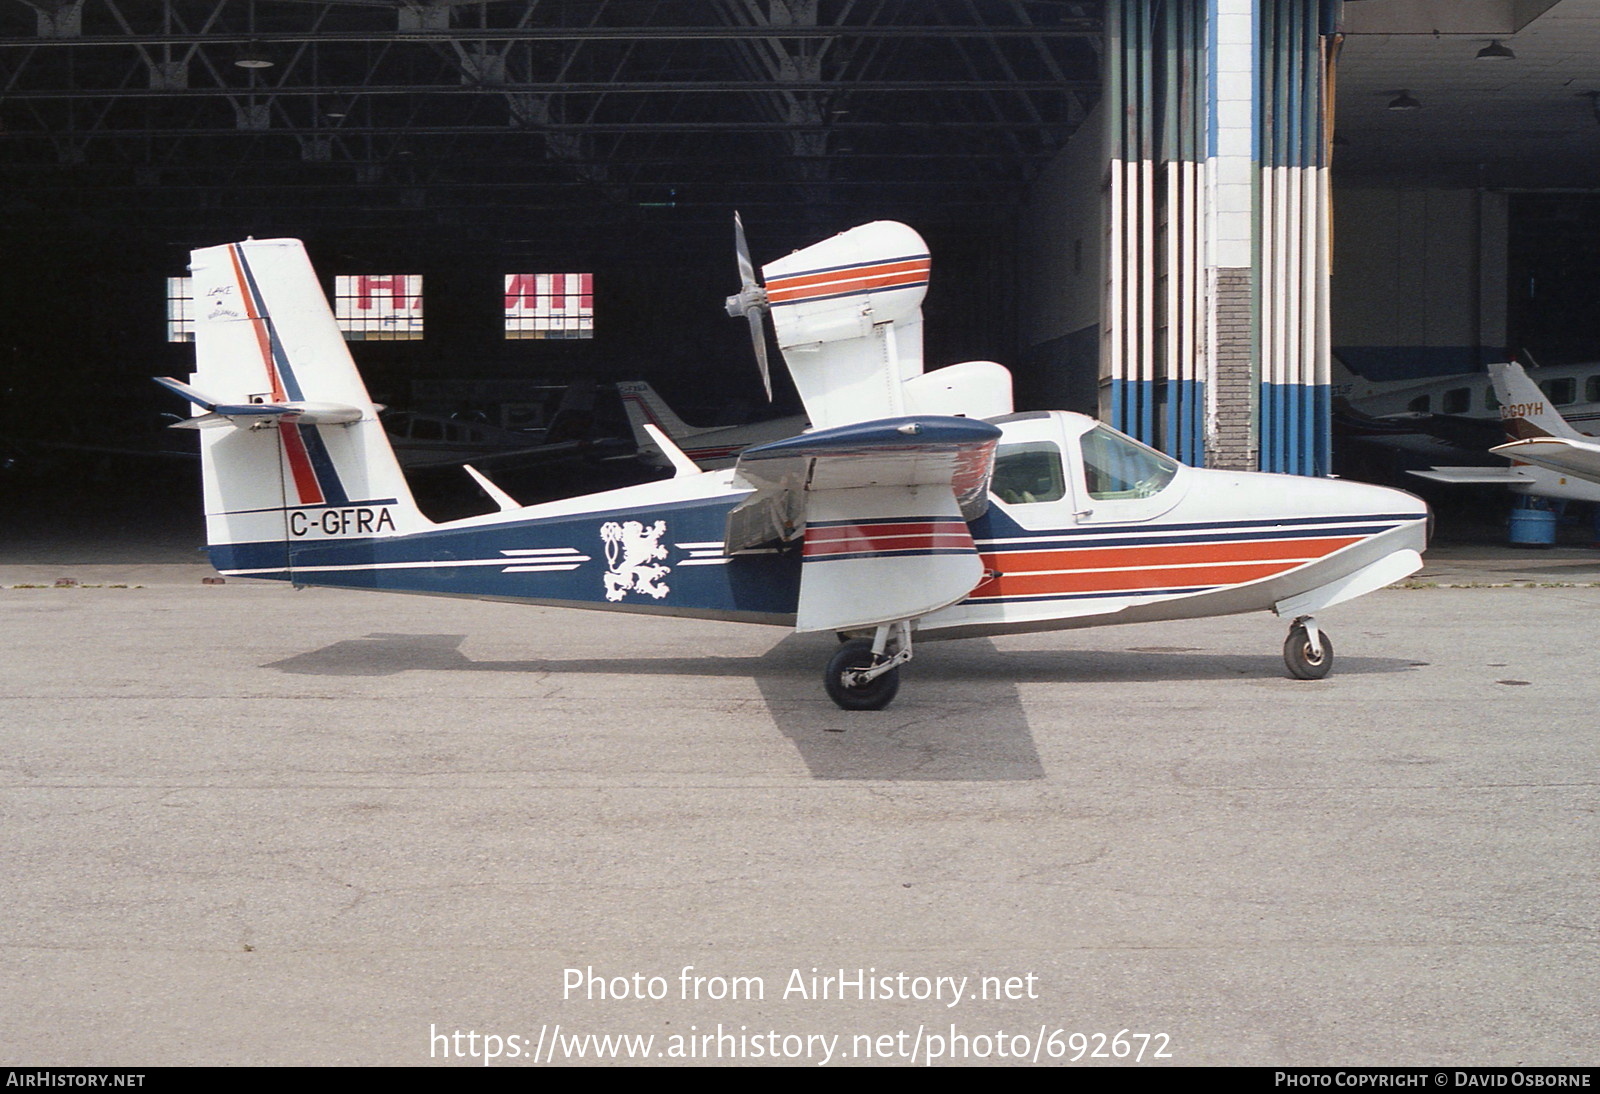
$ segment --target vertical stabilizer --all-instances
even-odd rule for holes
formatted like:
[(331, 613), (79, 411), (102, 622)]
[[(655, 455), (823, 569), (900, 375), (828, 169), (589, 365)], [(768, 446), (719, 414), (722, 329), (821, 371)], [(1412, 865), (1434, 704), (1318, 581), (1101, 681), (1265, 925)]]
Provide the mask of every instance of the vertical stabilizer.
[(1492, 383), (1498, 400), (1500, 417), (1509, 437), (1514, 441), (1542, 437), (1571, 438), (1589, 439), (1570, 425), (1554, 407), (1549, 397), (1527, 374), (1520, 364), (1513, 363), (1496, 363), (1488, 366)]
[(654, 425), (673, 439), (678, 440), (708, 431), (711, 427), (698, 427), (689, 425), (680, 418), (650, 384), (644, 381), (617, 382), (616, 388), (621, 398), (637, 443), (641, 449), (653, 446), (653, 441), (643, 429), (646, 424)]
[[(252, 240), (193, 251), (196, 363), (193, 388), (220, 405), (270, 404), (287, 408), (283, 414), (252, 423), (244, 416), (218, 418), (200, 431), (208, 537), (214, 562), (221, 570), (271, 577), (291, 577), (295, 547), (329, 540), (401, 534), (432, 526), (416, 507), (405, 480), (300, 240)], [(295, 408), (325, 404), (360, 411), (355, 420), (309, 425)]]

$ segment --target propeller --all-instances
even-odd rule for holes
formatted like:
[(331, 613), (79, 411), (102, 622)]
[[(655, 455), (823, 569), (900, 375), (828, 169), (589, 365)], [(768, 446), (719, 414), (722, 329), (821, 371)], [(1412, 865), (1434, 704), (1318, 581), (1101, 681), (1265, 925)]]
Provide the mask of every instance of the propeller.
[(725, 306), (728, 314), (733, 317), (744, 316), (748, 318), (756, 356), (769, 402), (773, 397), (762, 316), (771, 313), (766, 290), (757, 284), (754, 268), (739, 214), (735, 212), (736, 252), (742, 286), (738, 294), (727, 298)]

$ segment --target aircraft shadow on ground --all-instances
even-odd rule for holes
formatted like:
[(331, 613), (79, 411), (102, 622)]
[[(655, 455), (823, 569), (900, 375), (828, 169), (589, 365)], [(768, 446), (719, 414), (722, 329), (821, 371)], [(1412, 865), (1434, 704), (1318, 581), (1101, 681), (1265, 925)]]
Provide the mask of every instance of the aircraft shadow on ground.
[[(916, 661), (902, 671), (902, 695), (884, 712), (839, 711), (823, 695), (820, 676), (831, 646), (817, 636), (790, 634), (759, 656), (652, 656), (473, 661), (460, 650), (464, 634), (402, 634), (378, 632), (302, 653), (262, 666), (289, 674), (377, 678), (412, 671), (655, 676), (683, 678), (687, 695), (693, 677), (743, 677), (755, 681), (773, 721), (817, 778), (850, 779), (1012, 781), (1044, 777), (1018, 684), (1141, 683), (1283, 678), (1282, 659), (1270, 653), (1213, 653), (1182, 647), (1135, 647), (1124, 650), (999, 650), (987, 638), (922, 645)], [(1341, 656), (1336, 671), (1347, 676), (1411, 671), (1421, 663), (1390, 658)]]
[[(775, 686), (762, 692), (769, 701), (815, 701), (821, 697), (821, 669), (831, 649), (815, 636), (788, 635), (761, 656), (661, 656), (504, 660), (471, 660), (460, 649), (466, 634), (403, 634), (376, 632), (359, 639), (348, 639), (262, 666), (291, 674), (358, 677), (387, 676), (410, 671), (445, 671), (735, 677), (746, 677)], [(903, 672), (902, 696), (890, 709), (940, 681), (958, 681), (963, 684), (1056, 683), (1193, 681), (1283, 677), (1283, 664), (1277, 653), (1217, 653), (1189, 647), (1130, 647), (1124, 650), (998, 650), (988, 639), (968, 639), (953, 643), (920, 643), (915, 662)], [(1336, 675), (1360, 675), (1410, 671), (1423, 663), (1395, 658), (1338, 655)]]
[[(792, 744), (814, 777), (825, 779), (1001, 781), (1040, 779), (1044, 774), (1014, 681), (994, 672), (966, 682), (959, 691), (922, 687), (933, 680), (906, 679), (901, 697), (885, 712), (848, 712), (837, 709), (822, 693), (822, 669), (833, 647), (818, 636), (789, 635), (757, 657), (690, 656), (501, 660), (471, 660), (461, 650), (464, 634), (400, 634), (379, 632), (302, 653), (262, 666), (290, 674), (380, 678), (410, 671), (656, 676), (681, 678), (685, 694), (691, 694), (693, 677), (741, 677), (756, 682), (774, 725)], [(977, 640), (964, 645), (992, 658), (995, 650), (987, 641)]]

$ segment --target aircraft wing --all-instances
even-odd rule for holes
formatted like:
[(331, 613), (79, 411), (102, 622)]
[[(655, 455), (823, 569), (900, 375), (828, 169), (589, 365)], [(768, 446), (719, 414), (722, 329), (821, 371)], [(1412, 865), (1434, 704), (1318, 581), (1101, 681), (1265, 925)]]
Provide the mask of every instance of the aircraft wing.
[(1600, 482), (1600, 442), (1561, 437), (1538, 437), (1500, 445), (1489, 450), (1507, 458), (1549, 469), (1556, 472), (1591, 481)]
[(796, 630), (843, 630), (916, 617), (958, 601), (981, 581), (985, 572), (967, 524), (985, 511), (999, 428), (982, 421), (958, 417), (912, 416), (841, 426), (744, 450), (735, 473), (756, 491), (730, 514), (724, 543), (730, 555), (800, 541), (802, 568)]
[(1450, 484), (1476, 484), (1510, 486), (1533, 481), (1531, 476), (1515, 467), (1505, 466), (1490, 467), (1436, 467), (1429, 470), (1411, 470), (1407, 473), (1433, 481)]

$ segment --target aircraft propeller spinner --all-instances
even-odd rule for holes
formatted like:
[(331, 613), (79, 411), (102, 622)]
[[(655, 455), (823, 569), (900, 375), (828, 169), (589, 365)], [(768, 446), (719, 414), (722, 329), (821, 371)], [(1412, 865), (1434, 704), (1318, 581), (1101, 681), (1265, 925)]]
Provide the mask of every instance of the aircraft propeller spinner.
[(762, 316), (770, 313), (767, 291), (756, 282), (755, 272), (739, 214), (735, 212), (736, 252), (742, 286), (738, 294), (727, 298), (725, 306), (728, 314), (733, 317), (748, 316), (755, 352), (769, 403), (773, 397)]

